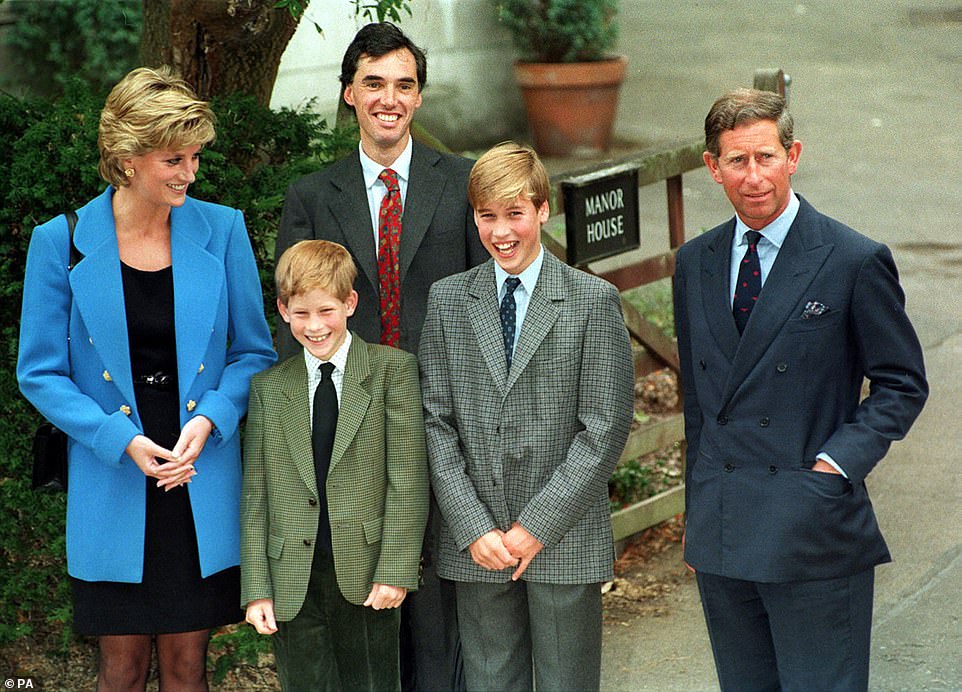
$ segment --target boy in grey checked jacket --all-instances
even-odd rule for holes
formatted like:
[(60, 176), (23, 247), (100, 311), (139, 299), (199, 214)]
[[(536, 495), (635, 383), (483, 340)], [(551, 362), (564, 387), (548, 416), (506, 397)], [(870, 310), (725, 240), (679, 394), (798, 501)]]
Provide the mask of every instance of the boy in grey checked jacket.
[(456, 581), (467, 689), (530, 690), (535, 679), (537, 689), (599, 689), (602, 620), (600, 583), (613, 577), (614, 556), (606, 484), (623, 450), (633, 413), (633, 361), (618, 291), (611, 284), (561, 263), (540, 246), (540, 231), (549, 214), (547, 174), (533, 149), (509, 142), (495, 147), (478, 160), (469, 177), (469, 193), (482, 243), (494, 259), (468, 271), (436, 282), (432, 287), (419, 352), (431, 477), (444, 521), (438, 555), (440, 576)]

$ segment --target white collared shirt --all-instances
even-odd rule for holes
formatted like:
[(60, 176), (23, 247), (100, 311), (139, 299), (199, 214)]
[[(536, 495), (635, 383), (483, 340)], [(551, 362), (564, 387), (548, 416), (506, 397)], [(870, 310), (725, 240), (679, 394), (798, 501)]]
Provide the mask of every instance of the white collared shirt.
[(402, 220), (403, 211), (406, 207), (406, 195), (410, 173), (410, 167), (413, 149), (413, 140), (409, 135), (406, 147), (393, 163), (389, 166), (383, 166), (367, 156), (359, 143), (360, 162), (368, 199), (373, 231), (373, 240), (376, 254), (378, 249), (379, 237), (379, 219), (381, 202), (387, 193), (386, 185), (378, 178), (384, 169), (391, 168), (397, 174), (402, 202)]
[[(531, 295), (537, 283), (544, 260), (544, 248), (542, 244), (536, 258), (530, 265), (517, 276), (521, 282), (514, 292), (516, 307), (516, 327), (513, 351), (512, 355), (516, 351), (522, 330), (522, 326), (530, 300)], [(497, 297), (499, 306), (506, 292), (505, 281), (510, 275), (495, 261), (494, 266), (497, 291)]]
[(313, 416), (314, 396), (321, 379), (320, 367), (324, 362), (330, 362), (335, 366), (331, 376), (335, 389), (339, 406), (340, 406), (344, 373), (349, 350), (352, 340), (352, 332), (348, 331), (343, 343), (328, 361), (323, 361), (315, 357), (304, 347), (303, 352), (308, 375), (308, 398), (310, 410), (310, 420), (313, 427)]

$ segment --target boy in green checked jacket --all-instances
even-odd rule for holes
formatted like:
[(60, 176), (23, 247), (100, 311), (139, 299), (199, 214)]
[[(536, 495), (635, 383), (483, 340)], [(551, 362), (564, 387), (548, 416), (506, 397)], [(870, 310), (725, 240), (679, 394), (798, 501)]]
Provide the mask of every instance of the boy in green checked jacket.
[(275, 275), (280, 315), (304, 350), (253, 378), (245, 442), (241, 529), (242, 607), (246, 608), (247, 619), (259, 633), (271, 635), (282, 689), (399, 689), (398, 648), (399, 609), (408, 591), (417, 589), (419, 559), (428, 510), (428, 477), (417, 363), (414, 356), (397, 349), (367, 343), (346, 328), (357, 305), (355, 262), (344, 247), (326, 240), (305, 240), (289, 248), (279, 259)]

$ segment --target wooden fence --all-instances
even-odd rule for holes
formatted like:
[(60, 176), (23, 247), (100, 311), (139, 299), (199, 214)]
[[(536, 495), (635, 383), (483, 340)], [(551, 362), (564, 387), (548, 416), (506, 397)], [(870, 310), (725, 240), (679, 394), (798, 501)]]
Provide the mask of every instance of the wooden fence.
[[(561, 182), (584, 182), (634, 170), (638, 170), (638, 183), (640, 187), (665, 181), (668, 216), (669, 251), (607, 272), (594, 272), (586, 267), (582, 268), (611, 282), (622, 292), (669, 277), (673, 277), (675, 251), (685, 240), (684, 213), (682, 195), (682, 174), (702, 166), (703, 141), (692, 142), (642, 150), (628, 157), (586, 169), (569, 172), (552, 177), (553, 209), (564, 209)], [(678, 356), (675, 342), (649, 321), (631, 304), (623, 300), (625, 320), (629, 332), (640, 346), (635, 351), (636, 377), (667, 367), (678, 372)], [(614, 540), (618, 542), (684, 511), (684, 484), (612, 513)], [(624, 462), (684, 441), (683, 417), (679, 412), (669, 418), (642, 426), (631, 433), (621, 459)], [(544, 232), (541, 239), (547, 249), (562, 260), (567, 261), (565, 243)]]

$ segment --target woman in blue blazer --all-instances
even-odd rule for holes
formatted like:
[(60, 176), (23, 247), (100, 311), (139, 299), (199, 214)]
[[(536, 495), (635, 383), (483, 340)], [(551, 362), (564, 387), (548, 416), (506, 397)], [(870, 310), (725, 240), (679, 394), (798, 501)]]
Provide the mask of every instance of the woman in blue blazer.
[(44, 416), (68, 434), (67, 561), (73, 589), (75, 632), (100, 637), (99, 685), (107, 689), (144, 689), (154, 639), (163, 686), (206, 689), (206, 651), (210, 628), (241, 620), (238, 573), (241, 466), (238, 425), (246, 410), (250, 378), (276, 360), (265, 318), (258, 274), (241, 212), (186, 196), (197, 170), (200, 150), (214, 138), (213, 114), (188, 86), (165, 69), (140, 68), (127, 75), (111, 92), (100, 118), (100, 173), (111, 186), (79, 210), (73, 240), (83, 259), (69, 268), (70, 237), (63, 215), (35, 228), (29, 247), (24, 285), (18, 372), (21, 391)]

